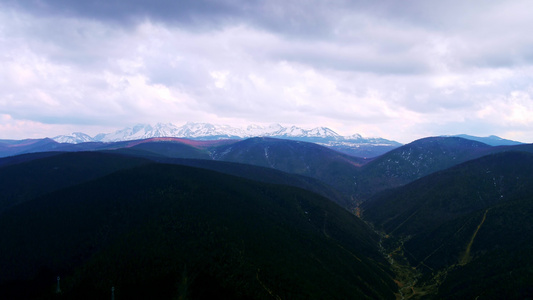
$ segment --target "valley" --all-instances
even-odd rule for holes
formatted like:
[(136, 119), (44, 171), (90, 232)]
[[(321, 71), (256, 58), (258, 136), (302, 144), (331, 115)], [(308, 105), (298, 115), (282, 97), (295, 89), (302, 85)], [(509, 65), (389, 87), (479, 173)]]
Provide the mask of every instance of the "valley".
[[(240, 140), (193, 140), (169, 137), (126, 141), (68, 144), (49, 141), (9, 142), (14, 148), (27, 150), (0, 159), (0, 292), (3, 299), (73, 299), (106, 298), (112, 285), (118, 298), (149, 298), (155, 293), (162, 298), (209, 299), (214, 297), (229, 299), (443, 299), (453, 298), (508, 299), (532, 296), (533, 244), (529, 238), (533, 225), (533, 144), (493, 145), (459, 137), (430, 137), (400, 146), (374, 158), (355, 157), (315, 143), (267, 137), (257, 137)], [(62, 277), (62, 294), (55, 294), (55, 277)]]

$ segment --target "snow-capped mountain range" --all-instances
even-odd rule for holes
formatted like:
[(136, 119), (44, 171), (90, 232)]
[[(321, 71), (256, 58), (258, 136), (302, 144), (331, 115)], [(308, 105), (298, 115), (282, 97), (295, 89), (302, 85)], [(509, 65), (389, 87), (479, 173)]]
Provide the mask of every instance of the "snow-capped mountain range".
[(391, 146), (396, 147), (402, 144), (381, 138), (364, 138), (359, 134), (343, 137), (327, 127), (319, 127), (311, 129), (304, 129), (296, 126), (284, 127), (278, 124), (274, 124), (267, 126), (251, 125), (244, 128), (239, 128), (226, 125), (215, 125), (207, 123), (197, 123), (189, 122), (182, 126), (177, 126), (170, 123), (158, 123), (154, 125), (144, 124), (140, 124), (122, 129), (112, 133), (100, 133), (93, 137), (80, 132), (76, 132), (69, 135), (54, 136), (53, 140), (62, 143), (107, 142), (113, 142), (144, 139), (158, 137), (175, 137), (200, 140), (229, 139), (241, 139), (253, 137), (268, 137), (289, 139), (326, 144), (330, 146), (349, 144), (383, 146)]

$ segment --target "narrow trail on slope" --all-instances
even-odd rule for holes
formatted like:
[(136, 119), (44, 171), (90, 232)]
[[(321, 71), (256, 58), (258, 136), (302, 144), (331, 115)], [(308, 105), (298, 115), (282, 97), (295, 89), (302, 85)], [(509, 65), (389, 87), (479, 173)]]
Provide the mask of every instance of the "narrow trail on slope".
[(326, 226), (328, 215), (327, 211), (324, 211), (324, 218), (322, 231), (326, 238), (331, 238), (327, 232), (326, 231)]
[(267, 291), (269, 295), (270, 295), (276, 299), (279, 300), (281, 300), (281, 298), (277, 295), (262, 282), (259, 277), (260, 270), (259, 268), (257, 269), (256, 278), (257, 280), (263, 288), (263, 289)]
[(467, 246), (464, 254), (459, 261), (459, 265), (463, 265), (467, 264), (470, 260), (471, 259), (470, 254), (472, 245), (476, 236), (486, 219), (487, 214), (489, 210), (488, 208), (484, 213), (483, 217), (479, 225), (478, 225)]

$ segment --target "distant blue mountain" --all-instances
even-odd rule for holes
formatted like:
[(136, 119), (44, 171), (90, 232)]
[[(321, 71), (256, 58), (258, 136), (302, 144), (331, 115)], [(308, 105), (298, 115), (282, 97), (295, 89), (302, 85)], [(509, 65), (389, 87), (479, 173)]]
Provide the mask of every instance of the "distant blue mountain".
[(454, 135), (455, 137), (459, 137), (467, 139), (481, 142), (487, 144), (491, 146), (507, 146), (523, 144), (521, 142), (505, 139), (499, 137), (494, 135), (491, 135), (487, 137), (480, 137), (463, 134), (458, 134), (460, 135)]

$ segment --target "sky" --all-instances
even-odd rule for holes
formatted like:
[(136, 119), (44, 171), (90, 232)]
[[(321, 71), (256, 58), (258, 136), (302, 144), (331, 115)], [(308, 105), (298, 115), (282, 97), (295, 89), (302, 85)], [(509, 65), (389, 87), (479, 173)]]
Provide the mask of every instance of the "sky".
[(310, 128), (325, 126), (344, 136), (358, 133), (367, 137), (381, 137), (405, 143), (424, 137), (450, 134), (493, 135), (529, 143), (533, 143), (533, 1), (459, 0), (455, 1), (285, 0), (149, 0), (103, 0), (81, 1), (59, 0), (0, 0), (0, 139), (16, 139), (49, 137), (78, 131), (93, 135), (102, 132), (107, 133), (140, 123), (171, 123), (180, 126), (188, 122), (203, 122), (244, 127), (251, 124), (266, 125), (276, 123)]

